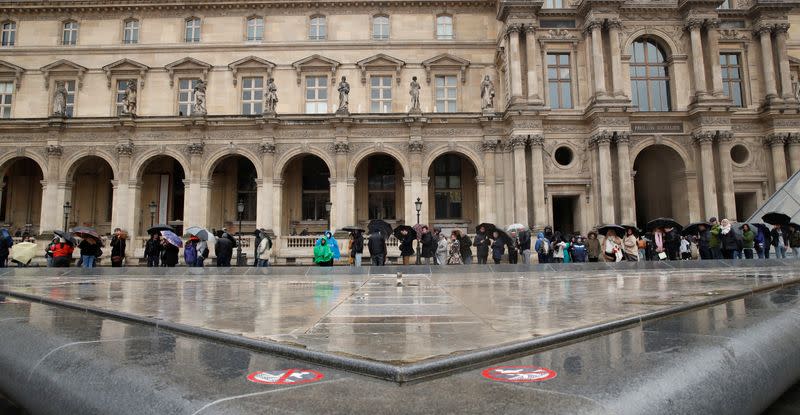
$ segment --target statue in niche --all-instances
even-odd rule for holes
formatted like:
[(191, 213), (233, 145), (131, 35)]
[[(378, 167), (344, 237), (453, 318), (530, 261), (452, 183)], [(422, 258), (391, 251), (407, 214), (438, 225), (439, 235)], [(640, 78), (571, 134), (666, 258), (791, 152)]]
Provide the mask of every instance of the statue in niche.
[(349, 114), (348, 105), (349, 107), (349, 97), (350, 87), (346, 80), (346, 76), (342, 76), (341, 81), (337, 89), (339, 93), (339, 106), (336, 112), (338, 114)]
[(791, 81), (793, 93), (795, 100), (800, 101), (800, 83), (798, 83), (797, 77), (794, 73), (791, 76)]
[(136, 115), (137, 99), (137, 91), (136, 80), (129, 80), (123, 97), (123, 114)]
[(486, 75), (484, 79), (481, 84), (481, 98), (482, 102), (481, 106), (484, 111), (492, 110), (494, 105), (493, 103), (496, 91), (494, 86), (491, 80), (489, 75)]
[(67, 115), (66, 107), (67, 101), (67, 92), (64, 81), (57, 81), (56, 84), (56, 88), (53, 99), (53, 109), (52, 116), (66, 117)]
[(206, 102), (206, 86), (204, 81), (200, 80), (195, 86), (193, 91), (194, 97), (194, 103), (192, 111), (193, 115), (207, 115)]
[(274, 114), (276, 111), (276, 105), (278, 101), (277, 88), (274, 82), (274, 78), (269, 78), (266, 86), (267, 88), (265, 96), (265, 100), (264, 111), (265, 114)]
[(420, 89), (421, 89), (416, 76), (413, 76), (410, 85), (410, 91), (409, 91), (411, 98), (411, 105), (410, 112), (417, 113), (421, 112), (420, 107), (419, 97), (420, 93)]

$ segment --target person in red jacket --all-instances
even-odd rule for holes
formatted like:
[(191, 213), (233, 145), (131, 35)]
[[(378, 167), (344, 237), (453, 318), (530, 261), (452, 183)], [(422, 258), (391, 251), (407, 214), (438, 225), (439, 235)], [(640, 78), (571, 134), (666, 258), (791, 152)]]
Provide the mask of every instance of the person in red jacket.
[(71, 262), (74, 249), (72, 245), (66, 242), (63, 238), (59, 238), (58, 242), (52, 245), (53, 263), (53, 267), (69, 267)]

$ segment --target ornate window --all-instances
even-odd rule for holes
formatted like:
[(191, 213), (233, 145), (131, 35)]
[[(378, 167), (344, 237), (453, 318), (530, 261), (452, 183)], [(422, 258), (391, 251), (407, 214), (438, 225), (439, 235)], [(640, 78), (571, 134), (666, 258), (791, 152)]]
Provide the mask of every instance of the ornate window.
[(12, 21), (7, 21), (2, 23), (2, 34), (1, 38), (0, 45), (5, 46), (15, 46), (16, 30), (16, 23)]
[(462, 185), (461, 180), (462, 174), (461, 159), (458, 155), (447, 154), (436, 159), (434, 163), (434, 184), (435, 206), (435, 219), (460, 219), (462, 216)]
[(440, 40), (450, 40), (454, 39), (453, 28), (453, 17), (448, 15), (440, 15), (436, 17), (436, 38)]
[(546, 0), (544, 6), (544, 8), (564, 8), (564, 1), (562, 0)]
[(179, 82), (178, 96), (179, 116), (191, 116), (193, 108), (195, 102), (194, 91), (195, 86), (199, 83), (200, 79), (180, 79)]
[(247, 30), (246, 41), (262, 41), (264, 37), (264, 19), (259, 16), (254, 16), (247, 19)]
[(328, 97), (328, 76), (306, 76), (306, 114), (312, 114), (327, 113), (328, 111), (327, 105)]
[(568, 109), (573, 108), (571, 94), (571, 74), (570, 53), (547, 53), (547, 68), (549, 99), (550, 107), (554, 109)]
[(370, 76), (370, 112), (375, 113), (390, 113), (392, 110), (392, 76)]
[(326, 16), (314, 16), (310, 19), (309, 34), (309, 40), (325, 40), (327, 37)]
[(185, 43), (199, 43), (201, 38), (201, 18), (191, 17), (193, 18), (188, 18), (185, 22)]
[(68, 21), (63, 24), (62, 31), (62, 45), (76, 45), (77, 43), (79, 26), (77, 22), (73, 21)]
[(457, 112), (457, 77), (453, 75), (440, 75), (435, 77), (435, 111), (440, 113), (453, 112)]
[(666, 55), (663, 50), (654, 40), (646, 38), (639, 38), (632, 45), (632, 54), (630, 66), (630, 70), (632, 97), (632, 104), (640, 111), (670, 111), (669, 76)]
[(242, 115), (257, 115), (263, 113), (264, 85), (264, 77), (244, 77), (242, 80)]
[(129, 19), (124, 21), (123, 28), (123, 44), (137, 44), (139, 41), (139, 21), (135, 19)]
[(737, 53), (720, 53), (720, 60), (721, 70), (723, 85), (723, 93), (733, 101), (734, 106), (740, 107), (743, 106), (742, 80), (740, 55)]
[(372, 38), (375, 40), (385, 40), (389, 39), (389, 17), (384, 15), (373, 16), (373, 27)]
[(14, 82), (10, 81), (4, 81), (0, 83), (0, 118), (11, 118), (11, 113), (13, 96), (14, 88)]

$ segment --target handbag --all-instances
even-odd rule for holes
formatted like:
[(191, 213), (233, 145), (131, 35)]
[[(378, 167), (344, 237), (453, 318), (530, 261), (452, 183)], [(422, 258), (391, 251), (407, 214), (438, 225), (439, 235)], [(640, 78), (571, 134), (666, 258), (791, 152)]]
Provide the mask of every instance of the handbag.
[(112, 262), (115, 263), (121, 263), (123, 259), (123, 257), (119, 256), (112, 256), (111, 259)]
[(658, 253), (658, 258), (661, 260), (666, 260), (667, 258), (667, 254), (664, 252), (660, 252), (662, 253)]

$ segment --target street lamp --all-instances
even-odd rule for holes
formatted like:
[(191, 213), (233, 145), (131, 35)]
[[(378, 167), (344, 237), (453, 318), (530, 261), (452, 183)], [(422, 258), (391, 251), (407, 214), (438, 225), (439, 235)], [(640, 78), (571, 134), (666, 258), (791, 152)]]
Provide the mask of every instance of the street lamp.
[(154, 225), (154, 219), (157, 209), (157, 204), (153, 201), (151, 201), (148, 206), (151, 218), (151, 227), (155, 226)]
[(329, 199), (325, 204), (325, 209), (327, 213), (328, 219), (328, 230), (330, 230), (331, 226), (331, 220), (330, 213), (332, 208), (332, 204)]
[[(417, 225), (421, 224), (420, 223), (420, 214), (422, 207), (422, 202), (419, 196), (415, 202), (414, 202), (417, 215)], [(421, 236), (419, 234), (417, 244), (417, 252), (416, 265), (421, 265), (421, 258), (420, 260), (421, 253)]]
[(64, 231), (67, 232), (68, 222), (69, 216), (72, 208), (71, 204), (68, 200), (63, 206), (64, 218)]
[(237, 259), (237, 266), (243, 266), (242, 249), (241, 231), (242, 227), (242, 218), (245, 206), (244, 202), (241, 198), (237, 203), (238, 221), (239, 225), (237, 234), (238, 234)]

